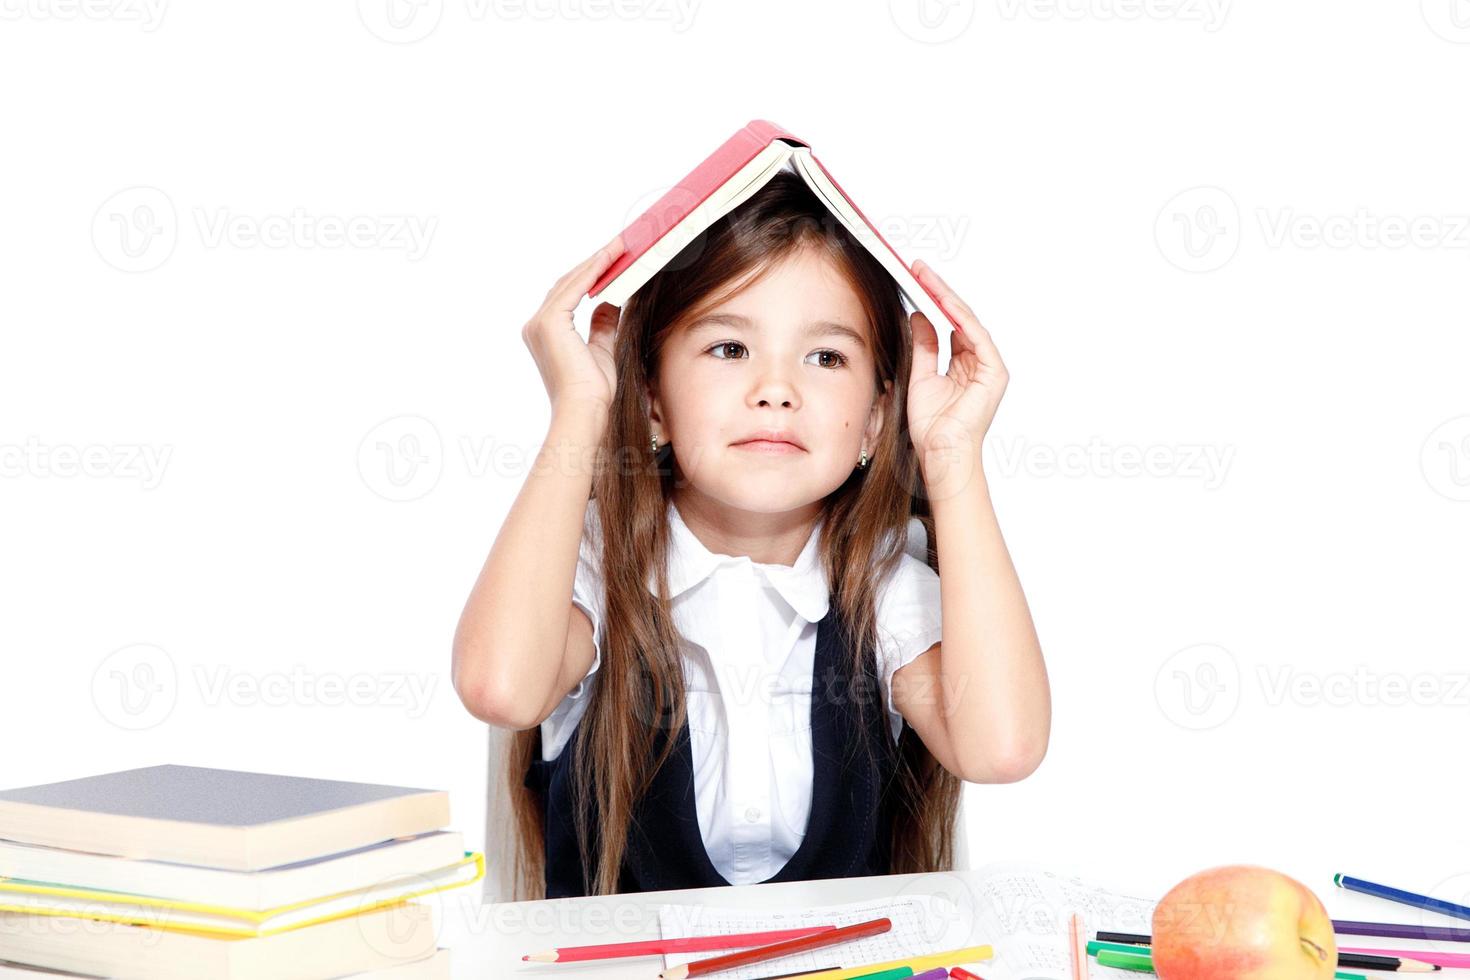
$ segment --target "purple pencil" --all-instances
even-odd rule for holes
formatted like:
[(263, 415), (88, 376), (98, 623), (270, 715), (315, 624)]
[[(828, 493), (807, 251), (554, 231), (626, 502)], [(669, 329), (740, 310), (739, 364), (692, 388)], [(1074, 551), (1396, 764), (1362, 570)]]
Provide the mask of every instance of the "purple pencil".
[(948, 972), (946, 968), (939, 967), (927, 970), (922, 973), (913, 975), (909, 980), (945, 980), (948, 976)]
[(1383, 923), (1333, 919), (1332, 923), (1334, 932), (1340, 934), (1395, 938), (1470, 942), (1470, 928), (1418, 925), (1403, 923)]

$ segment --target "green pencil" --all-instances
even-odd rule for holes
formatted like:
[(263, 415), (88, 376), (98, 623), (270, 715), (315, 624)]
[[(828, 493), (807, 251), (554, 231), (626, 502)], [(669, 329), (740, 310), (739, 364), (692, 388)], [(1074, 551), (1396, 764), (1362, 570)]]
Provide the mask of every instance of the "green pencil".
[(1103, 949), (1096, 953), (1097, 962), (1102, 966), (1142, 972), (1153, 972), (1151, 956), (1145, 954), (1121, 952), (1113, 950)]
[[(1151, 955), (1136, 951), (1149, 947), (1131, 946), (1124, 944), (1102, 943), (1093, 941), (1088, 944), (1088, 953), (1094, 953), (1093, 946), (1100, 947), (1095, 953), (1099, 965), (1141, 972), (1153, 972)], [(1339, 971), (1334, 974), (1335, 980), (1371, 980), (1366, 975)]]
[(913, 970), (909, 967), (900, 967), (875, 973), (862, 975), (852, 980), (904, 980), (913, 976)]

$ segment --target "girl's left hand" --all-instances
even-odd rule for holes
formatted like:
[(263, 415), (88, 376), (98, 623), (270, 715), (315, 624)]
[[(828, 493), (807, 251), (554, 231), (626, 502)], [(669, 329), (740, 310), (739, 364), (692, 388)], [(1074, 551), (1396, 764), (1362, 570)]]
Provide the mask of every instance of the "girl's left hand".
[(911, 439), (921, 462), (932, 453), (968, 448), (978, 454), (1008, 381), (1008, 373), (990, 336), (969, 306), (921, 259), (911, 269), (922, 284), (938, 295), (943, 309), (960, 323), (964, 331), (950, 330), (951, 357), (945, 375), (937, 372), (939, 342), (935, 327), (923, 313), (915, 312), (910, 320), (914, 346), (907, 398), (907, 408)]

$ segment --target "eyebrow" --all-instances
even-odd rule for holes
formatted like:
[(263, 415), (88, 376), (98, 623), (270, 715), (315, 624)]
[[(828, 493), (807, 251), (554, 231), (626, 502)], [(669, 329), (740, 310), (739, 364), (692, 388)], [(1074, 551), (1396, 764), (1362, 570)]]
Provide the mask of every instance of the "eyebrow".
[[(867, 344), (862, 334), (848, 326), (834, 321), (820, 319), (808, 322), (803, 332), (804, 336), (841, 336), (847, 338), (860, 347), (866, 348)], [(750, 318), (737, 314), (709, 314), (692, 323), (689, 329), (690, 333), (702, 331), (721, 326), (749, 329), (751, 325)]]

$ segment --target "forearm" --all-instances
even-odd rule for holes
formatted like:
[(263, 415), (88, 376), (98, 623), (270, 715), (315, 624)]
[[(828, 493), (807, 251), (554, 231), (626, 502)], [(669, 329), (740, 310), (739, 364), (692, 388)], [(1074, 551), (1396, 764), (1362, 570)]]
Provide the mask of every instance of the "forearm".
[(558, 679), (565, 649), (578, 551), (594, 472), (594, 462), (605, 419), (598, 409), (580, 407), (555, 410), (548, 433), (483, 565), (461, 615), (453, 642), (453, 679), (462, 700), (474, 715), (490, 722), (508, 717), (515, 709), (546, 704)]
[(1018, 780), (1034, 769), (1045, 753), (1050, 731), (1050, 691), (1044, 661), (1026, 599), (996, 518), (978, 449), (967, 446), (923, 467), (935, 528), (942, 600), (941, 686), (944, 714), (957, 757), (968, 762), (966, 769)]

